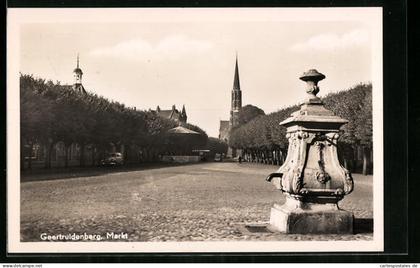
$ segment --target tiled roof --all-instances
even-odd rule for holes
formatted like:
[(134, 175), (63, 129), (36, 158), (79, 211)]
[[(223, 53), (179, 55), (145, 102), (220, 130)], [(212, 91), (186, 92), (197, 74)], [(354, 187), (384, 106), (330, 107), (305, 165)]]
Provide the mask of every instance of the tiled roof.
[(171, 118), (172, 110), (159, 110), (161, 111), (157, 112), (161, 117), (168, 118), (168, 119)]
[(185, 111), (185, 107), (183, 107), (183, 112), (181, 112), (173, 106), (173, 108), (169, 110), (161, 110), (158, 105), (158, 107), (156, 111), (156, 113), (160, 116), (164, 118), (175, 120), (183, 122), (186, 122), (187, 118), (186, 112)]
[(73, 88), (73, 90), (77, 91), (77, 92), (86, 94), (87, 93), (85, 89), (82, 84), (74, 84), (72, 88)]
[(201, 134), (197, 132), (181, 126), (179, 126), (174, 128), (173, 128), (169, 130), (168, 129), (168, 133), (179, 134)]

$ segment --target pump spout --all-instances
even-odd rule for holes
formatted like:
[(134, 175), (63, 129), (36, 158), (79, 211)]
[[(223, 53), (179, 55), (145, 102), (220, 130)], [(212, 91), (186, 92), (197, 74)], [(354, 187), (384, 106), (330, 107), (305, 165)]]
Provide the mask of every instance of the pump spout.
[(265, 180), (268, 182), (271, 182), (273, 178), (277, 177), (282, 178), (283, 174), (281, 173), (272, 173), (268, 175)]

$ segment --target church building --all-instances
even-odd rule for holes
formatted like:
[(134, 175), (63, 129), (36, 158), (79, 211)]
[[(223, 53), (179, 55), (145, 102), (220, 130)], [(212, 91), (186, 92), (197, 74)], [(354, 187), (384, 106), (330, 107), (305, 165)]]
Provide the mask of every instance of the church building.
[(230, 130), (235, 127), (239, 125), (239, 113), (242, 107), (242, 93), (240, 87), (239, 75), (238, 64), (238, 59), (236, 56), (235, 69), (233, 87), (231, 94), (231, 101), (230, 120), (221, 120), (219, 130), (219, 139), (224, 140), (222, 141), (228, 142), (229, 138)]
[(86, 93), (86, 91), (82, 84), (82, 79), (83, 73), (81, 69), (79, 67), (79, 55), (77, 55), (77, 66), (73, 71), (74, 83), (72, 87), (73, 89), (74, 90), (80, 93)]
[(179, 111), (173, 104), (172, 109), (168, 110), (161, 110), (161, 109), (158, 105), (155, 112), (161, 117), (173, 120), (179, 123), (186, 123), (187, 121), (187, 116), (185, 107), (183, 104), (182, 111)]

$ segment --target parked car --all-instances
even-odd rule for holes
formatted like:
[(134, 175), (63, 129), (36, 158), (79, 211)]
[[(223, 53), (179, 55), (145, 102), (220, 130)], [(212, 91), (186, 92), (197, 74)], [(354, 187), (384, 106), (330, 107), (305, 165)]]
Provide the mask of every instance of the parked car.
[(214, 159), (214, 161), (218, 162), (222, 162), (222, 155), (220, 153), (216, 153)]
[(104, 166), (119, 166), (124, 164), (123, 156), (122, 154), (117, 152), (118, 153), (111, 153), (106, 156), (102, 161), (101, 159), (101, 165)]

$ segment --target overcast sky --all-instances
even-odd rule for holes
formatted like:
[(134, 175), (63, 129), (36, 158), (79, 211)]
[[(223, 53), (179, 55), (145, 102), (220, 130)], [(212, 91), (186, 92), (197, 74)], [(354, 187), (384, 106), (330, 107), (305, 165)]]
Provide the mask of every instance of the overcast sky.
[[(155, 10), (138, 12), (131, 21), (117, 19), (110, 12), (109, 20), (85, 21), (86, 16), (73, 16), (73, 21), (33, 23), (22, 25), (20, 33), (20, 72), (68, 84), (73, 84), (72, 70), (76, 67), (76, 54), (80, 53), (80, 68), (84, 71), (83, 86), (89, 91), (116, 101), (145, 110), (159, 106), (163, 109), (170, 109), (173, 104), (180, 108), (185, 105), (189, 122), (200, 126), (211, 136), (218, 136), (219, 120), (228, 120), (236, 51), (238, 55), (240, 81), (244, 105), (249, 104), (256, 105), (268, 113), (299, 102), (305, 98), (304, 83), (297, 78), (303, 72), (313, 67), (328, 77), (320, 83), (321, 95), (348, 88), (358, 83), (372, 81), (372, 37), (377, 35), (368, 21), (363, 19), (327, 21), (319, 19), (329, 15), (328, 11), (309, 13), (314, 19), (299, 19), (299, 14), (293, 19), (284, 20), (276, 19), (283, 10), (278, 14), (264, 14), (264, 9), (252, 9), (243, 14), (242, 10), (230, 9), (224, 13), (214, 10), (203, 12), (196, 9), (183, 9), (176, 12), (169, 11), (165, 16)], [(289, 17), (295, 14), (290, 10)]]

